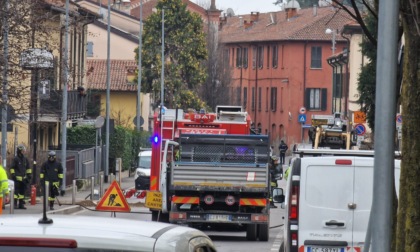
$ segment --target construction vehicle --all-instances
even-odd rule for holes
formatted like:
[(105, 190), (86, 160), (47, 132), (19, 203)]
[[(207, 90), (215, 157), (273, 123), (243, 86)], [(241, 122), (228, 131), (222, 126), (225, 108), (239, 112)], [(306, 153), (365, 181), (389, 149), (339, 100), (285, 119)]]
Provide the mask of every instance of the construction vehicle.
[(252, 134), (250, 116), (239, 106), (218, 106), (215, 113), (207, 113), (203, 110), (198, 113), (185, 113), (181, 110), (166, 109), (162, 114), (158, 113), (154, 114), (154, 132), (152, 144), (152, 161), (150, 183), (150, 193), (156, 192), (161, 195), (161, 206), (157, 208), (151, 207), (153, 221), (159, 221), (190, 225), (190, 226), (235, 225), (245, 227), (248, 240), (260, 240), (267, 241), (269, 237), (270, 203), (270, 175), (269, 170), (270, 146), (268, 136)]
[(320, 147), (324, 147), (334, 149), (345, 149), (349, 150), (351, 147), (356, 145), (357, 141), (357, 135), (355, 130), (349, 130), (347, 127), (347, 120), (343, 119), (340, 113), (336, 113), (333, 115), (312, 115), (311, 122), (311, 126), (312, 126), (309, 130), (309, 137), (312, 142), (312, 146), (315, 150)]

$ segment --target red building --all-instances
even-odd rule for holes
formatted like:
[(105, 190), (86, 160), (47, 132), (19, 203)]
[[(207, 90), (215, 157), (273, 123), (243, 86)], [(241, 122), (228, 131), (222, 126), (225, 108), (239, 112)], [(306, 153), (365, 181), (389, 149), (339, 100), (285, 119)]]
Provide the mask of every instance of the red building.
[[(333, 70), (326, 60), (334, 53), (340, 53), (348, 47), (347, 41), (340, 33), (344, 25), (351, 21), (351, 17), (343, 11), (332, 7), (317, 7), (305, 9), (289, 8), (279, 12), (263, 13), (253, 12), (247, 15), (220, 18), (219, 35), (222, 43), (225, 47), (225, 55), (229, 60), (230, 66), (233, 70), (232, 90), (234, 99), (231, 103), (244, 106), (251, 117), (256, 128), (264, 134), (270, 134), (273, 145), (277, 145), (283, 139), (290, 146), (303, 141), (308, 142), (308, 137), (304, 125), (310, 124), (311, 115), (318, 114), (332, 115), (333, 110), (333, 89), (338, 95), (339, 89), (333, 87)], [(301, 108), (305, 108), (306, 121), (299, 121)], [(331, 50), (334, 43), (335, 49)]]

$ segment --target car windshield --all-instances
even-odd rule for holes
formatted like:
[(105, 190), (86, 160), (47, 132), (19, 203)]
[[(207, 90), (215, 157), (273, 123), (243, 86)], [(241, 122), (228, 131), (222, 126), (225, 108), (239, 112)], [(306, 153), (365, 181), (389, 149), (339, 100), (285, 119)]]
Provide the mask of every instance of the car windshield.
[(151, 165), (151, 156), (140, 156), (138, 166), (142, 168), (150, 169)]

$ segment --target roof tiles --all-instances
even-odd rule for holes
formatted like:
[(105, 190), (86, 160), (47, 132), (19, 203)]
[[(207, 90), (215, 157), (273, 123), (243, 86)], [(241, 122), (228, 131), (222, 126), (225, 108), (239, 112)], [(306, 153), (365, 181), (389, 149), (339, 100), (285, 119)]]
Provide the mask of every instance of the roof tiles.
[[(126, 76), (136, 74), (137, 64), (135, 60), (110, 60), (111, 75), (110, 76), (110, 91), (137, 91), (137, 85), (129, 82)], [(87, 74), (88, 88), (96, 90), (106, 90), (107, 86), (107, 59), (101, 60), (87, 60)]]
[[(296, 15), (287, 19), (286, 11), (282, 11), (269, 13), (259, 13), (257, 21), (253, 22), (251, 26), (247, 27), (251, 20), (251, 15), (243, 15), (230, 17), (226, 17), (226, 23), (221, 26), (220, 34), (221, 42), (226, 43), (252, 42), (273, 41), (298, 40), (331, 40), (332, 35), (324, 33), (327, 28), (339, 30), (346, 24), (352, 22), (352, 18), (345, 11), (330, 7), (319, 7), (315, 9), (311, 8), (302, 9), (298, 10)], [(336, 40), (345, 40), (339, 35), (340, 31), (336, 35)], [(246, 22), (248, 25), (240, 25)]]

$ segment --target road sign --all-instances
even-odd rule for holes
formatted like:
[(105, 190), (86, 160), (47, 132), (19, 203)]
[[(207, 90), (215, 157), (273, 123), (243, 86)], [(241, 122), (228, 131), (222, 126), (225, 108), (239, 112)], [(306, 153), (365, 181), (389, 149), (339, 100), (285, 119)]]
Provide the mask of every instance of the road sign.
[(366, 132), (366, 127), (362, 124), (357, 124), (356, 123), (355, 128), (357, 135), (361, 136), (365, 134)]
[(162, 194), (161, 192), (153, 191), (147, 191), (146, 198), (145, 206), (152, 209), (162, 209)]
[(230, 195), (228, 195), (225, 200), (225, 203), (230, 206), (231, 206), (235, 203), (235, 199), (234, 196)]
[(131, 210), (126, 200), (124, 195), (121, 190), (116, 180), (114, 180), (111, 185), (107, 190), (104, 195), (99, 202), (96, 207), (96, 210), (106, 211), (119, 212), (130, 212)]
[(299, 110), (300, 115), (301, 114), (305, 114), (306, 112), (306, 108), (305, 107), (301, 107)]
[(366, 113), (362, 111), (354, 111), (354, 123), (366, 123)]
[(298, 117), (298, 122), (304, 124), (306, 121), (306, 114), (299, 114)]
[(401, 114), (397, 114), (396, 119), (396, 123), (398, 124), (402, 124), (402, 115)]

